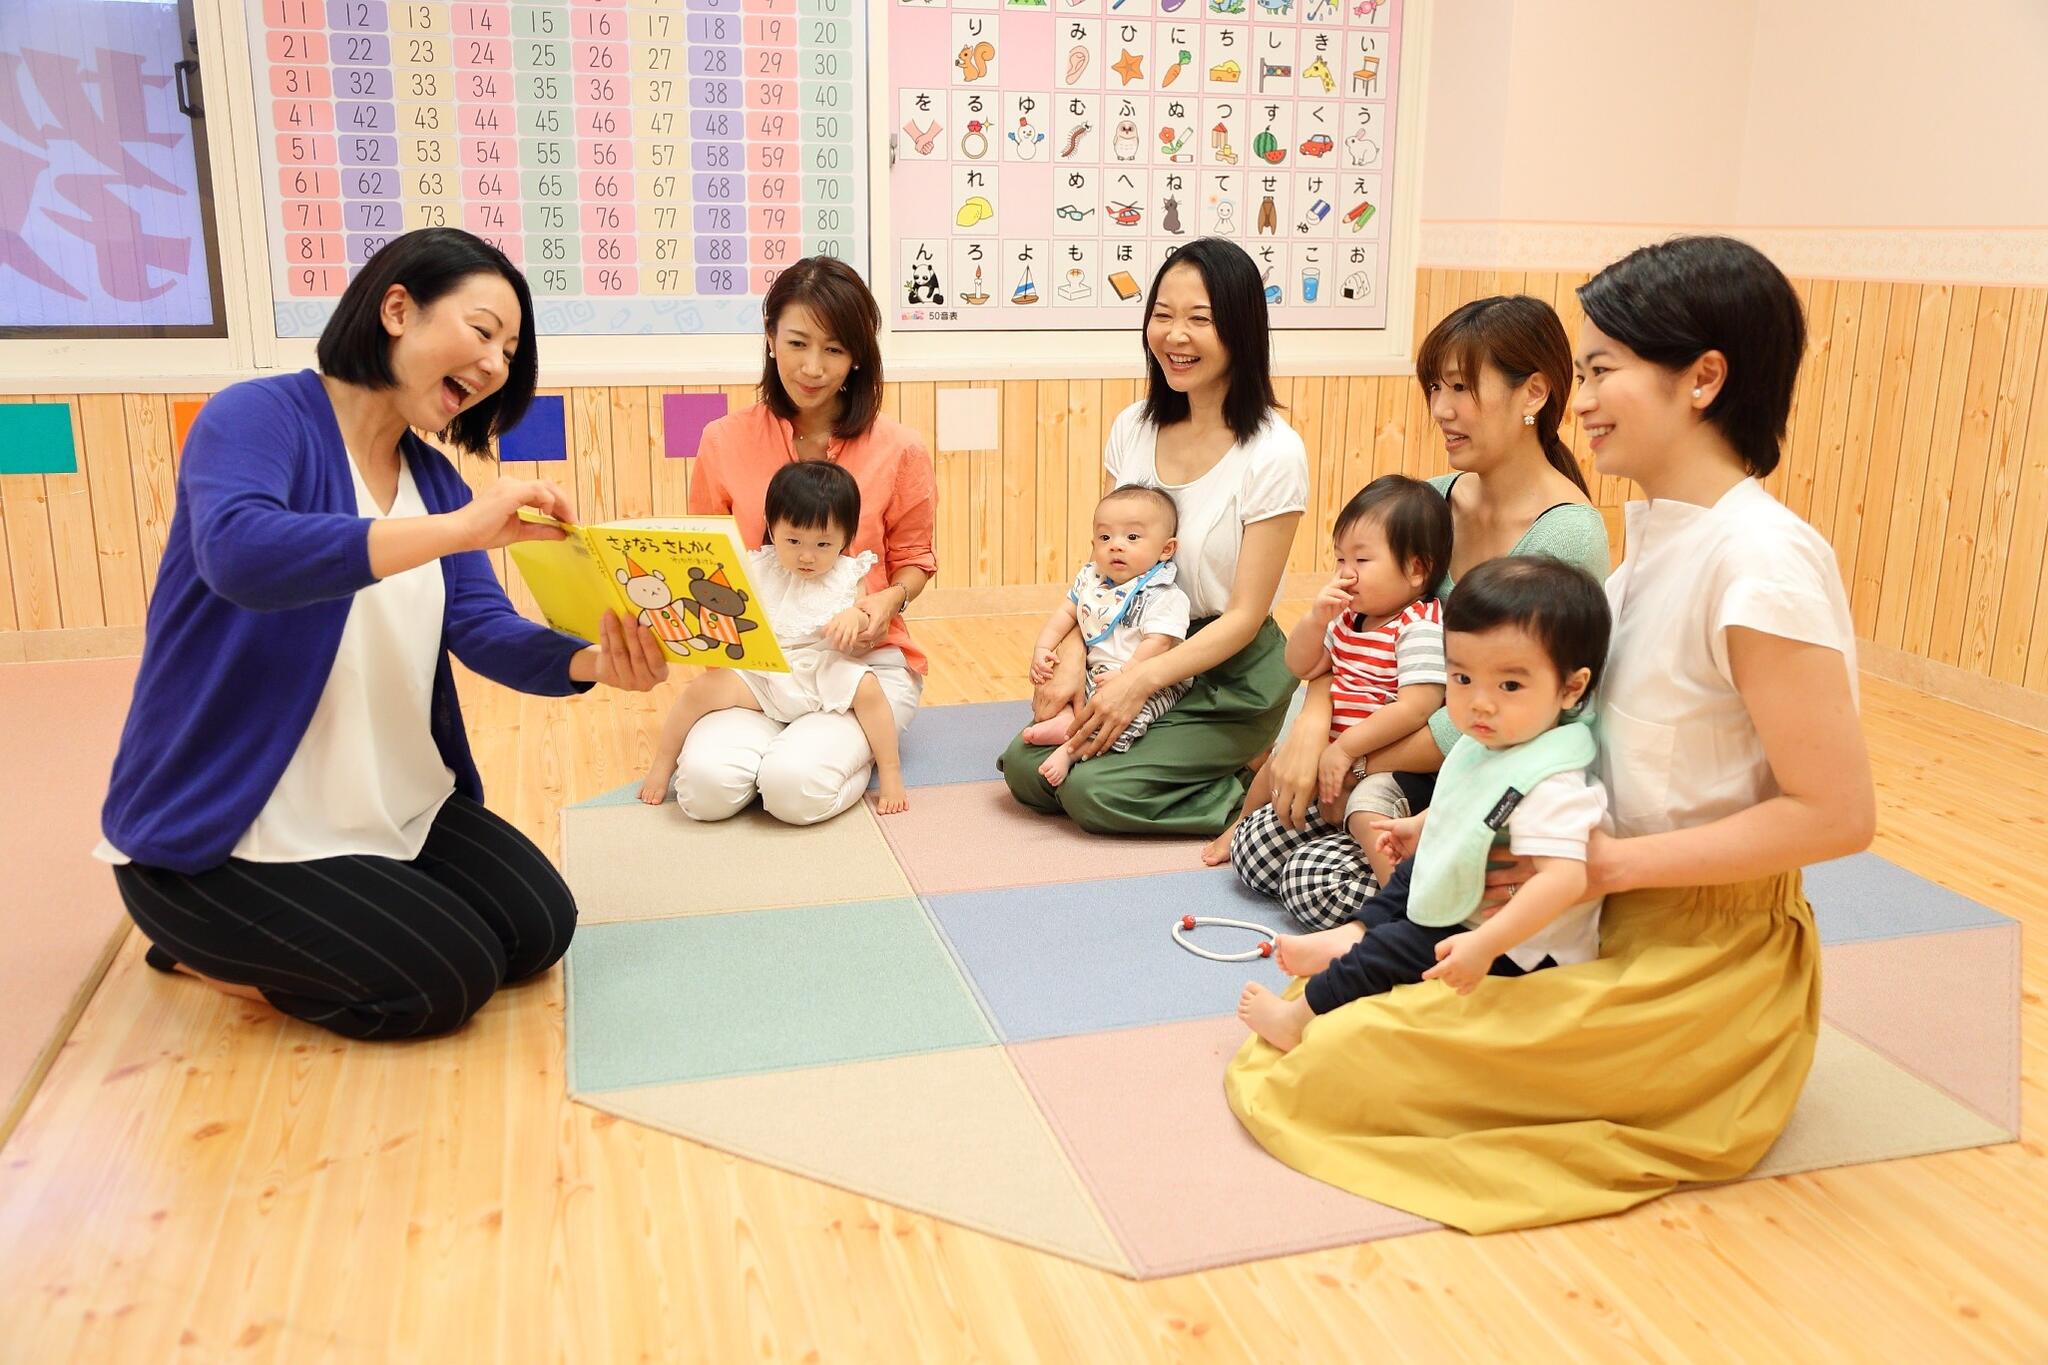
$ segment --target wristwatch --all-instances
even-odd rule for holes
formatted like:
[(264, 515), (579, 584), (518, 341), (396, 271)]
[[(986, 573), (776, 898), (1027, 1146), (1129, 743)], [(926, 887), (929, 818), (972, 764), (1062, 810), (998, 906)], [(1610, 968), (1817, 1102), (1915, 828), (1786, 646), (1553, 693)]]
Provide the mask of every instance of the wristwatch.
[(1368, 776), (1368, 760), (1362, 757), (1354, 761), (1349, 771), (1354, 779), (1362, 780)]

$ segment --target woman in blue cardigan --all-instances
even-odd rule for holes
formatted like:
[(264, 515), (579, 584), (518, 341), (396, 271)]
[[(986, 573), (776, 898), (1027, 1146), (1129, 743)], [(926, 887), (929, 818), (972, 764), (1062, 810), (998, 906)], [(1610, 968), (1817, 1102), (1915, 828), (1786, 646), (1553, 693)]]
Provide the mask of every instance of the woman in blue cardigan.
[(568, 695), (596, 683), (648, 691), (667, 671), (653, 637), (608, 616), (597, 646), (525, 621), (507, 601), (484, 551), (561, 532), (520, 521), (526, 506), (569, 520), (568, 500), (549, 482), (501, 480), (474, 498), (451, 462), (413, 433), (425, 430), (478, 455), (530, 405), (537, 372), (530, 292), (503, 253), (462, 231), (431, 228), (394, 239), (349, 284), (317, 346), (319, 370), (244, 382), (211, 398), (191, 428), (179, 470), (175, 510), (148, 617), (145, 652), (102, 815), (102, 845), (130, 915), (151, 942), (149, 965), (189, 974), (350, 1038), (406, 1038), (448, 1031), (464, 1023), (502, 983), (543, 972), (565, 952), (577, 917), (570, 890), (537, 846), (486, 808), (462, 723), (448, 655), (489, 679), (534, 695)]

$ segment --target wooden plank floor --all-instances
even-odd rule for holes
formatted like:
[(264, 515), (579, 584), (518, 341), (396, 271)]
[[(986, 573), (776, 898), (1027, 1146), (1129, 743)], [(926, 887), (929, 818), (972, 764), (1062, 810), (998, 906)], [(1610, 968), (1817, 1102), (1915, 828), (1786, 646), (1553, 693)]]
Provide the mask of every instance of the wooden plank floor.
[[(2025, 1140), (2019, 1144), (1676, 1195), (1618, 1218), (1483, 1239), (1442, 1232), (1139, 1284), (847, 1194), (567, 1104), (563, 1091), (559, 976), (502, 994), (460, 1037), (402, 1046), (353, 1046), (145, 970), (132, 935), (0, 1162), (0, 1361), (243, 1361), (1029, 1360), (1642, 1359), (1890, 1358), (2015, 1360), (2048, 1358), (2048, 1162), (2043, 1162), (2048, 910), (2038, 889), (2048, 840), (2048, 737), (1869, 678), (1863, 695), (1882, 799), (1877, 852), (2027, 922), (2024, 967)], [(634, 778), (661, 695), (550, 702), (465, 683), (472, 730), (495, 805), (553, 849), (560, 806)], [(918, 630), (936, 660), (929, 702), (1016, 698), (1036, 616), (926, 621)]]

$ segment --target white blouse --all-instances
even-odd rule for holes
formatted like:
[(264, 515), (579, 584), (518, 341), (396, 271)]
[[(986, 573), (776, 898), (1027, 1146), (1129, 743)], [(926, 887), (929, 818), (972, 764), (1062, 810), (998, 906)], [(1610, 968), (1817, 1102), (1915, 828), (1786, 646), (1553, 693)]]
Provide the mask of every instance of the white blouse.
[[(442, 646), (446, 588), (440, 562), (431, 562), (376, 582), (354, 595), (334, 663), (305, 734), (265, 805), (231, 852), (233, 857), (256, 862), (300, 861), (353, 854), (409, 860), (417, 858), (439, 811), (454, 788), (454, 776), (441, 757), (430, 730), (431, 693)], [(359, 515), (375, 519), (428, 515), (408, 465), (402, 461), (398, 490), (390, 511), (382, 513), (351, 459)]]
[(1853, 624), (1833, 550), (1823, 538), (1752, 479), (1743, 480), (1711, 507), (1672, 500), (1630, 503), (1626, 510), (1626, 560), (1606, 582), (1615, 621), (1607, 671), (1596, 706), (1601, 736), (1600, 776), (1607, 787), (1617, 835), (1627, 837), (1700, 826), (1779, 794), (1765, 751), (1733, 679), (1727, 648), (1727, 630), (1738, 626), (1840, 652), (1853, 698), (1856, 689)]
[(1128, 406), (1114, 421), (1105, 445), (1104, 466), (1112, 485), (1132, 483), (1161, 488), (1175, 500), (1179, 518), (1176, 558), (1179, 586), (1187, 595), (1194, 618), (1217, 616), (1228, 605), (1246, 525), (1306, 509), (1309, 483), (1306, 450), (1300, 435), (1275, 413), (1249, 442), (1236, 442), (1210, 471), (1190, 483), (1167, 486), (1158, 476), (1156, 462), (1157, 427), (1143, 419), (1143, 402)]

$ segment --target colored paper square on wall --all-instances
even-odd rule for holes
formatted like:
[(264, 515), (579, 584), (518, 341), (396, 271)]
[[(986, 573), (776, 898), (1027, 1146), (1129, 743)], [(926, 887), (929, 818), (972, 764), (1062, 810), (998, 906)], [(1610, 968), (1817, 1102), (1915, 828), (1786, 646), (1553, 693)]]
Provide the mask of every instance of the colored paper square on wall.
[(59, 403), (33, 403), (29, 404), (0, 404), (0, 475), (76, 474), (78, 469), (69, 404)]
[(505, 461), (559, 461), (567, 458), (564, 398), (560, 395), (537, 395), (519, 423), (499, 438), (499, 458)]
[(664, 394), (663, 406), (664, 422), (664, 453), (667, 458), (694, 458), (698, 451), (704, 429), (711, 423), (726, 415), (728, 409), (727, 396), (722, 393), (707, 394)]
[(172, 417), (174, 432), (174, 451), (180, 456), (196, 418), (205, 400), (177, 400), (172, 403)]

